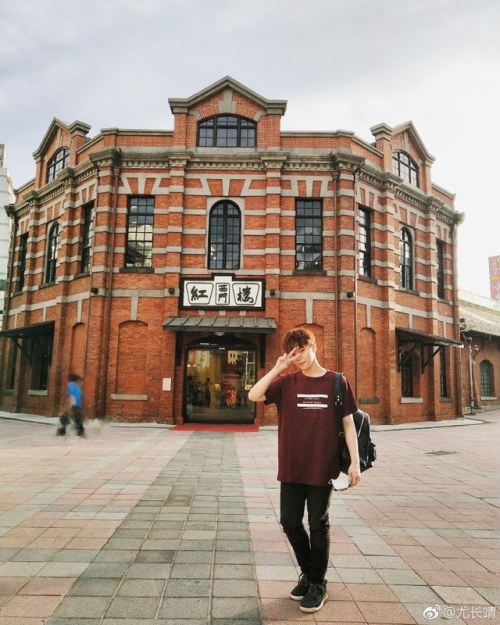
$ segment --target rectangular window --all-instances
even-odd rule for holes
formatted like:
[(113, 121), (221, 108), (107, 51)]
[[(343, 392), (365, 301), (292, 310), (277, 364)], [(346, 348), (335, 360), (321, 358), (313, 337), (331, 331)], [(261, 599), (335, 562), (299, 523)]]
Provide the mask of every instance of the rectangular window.
[(358, 241), (358, 270), (360, 276), (371, 277), (371, 215), (369, 209), (359, 208)]
[(19, 292), (22, 291), (25, 283), (26, 263), (27, 252), (28, 242), (28, 233), (20, 235), (19, 242), (18, 257), (17, 278), (15, 290)]
[(36, 390), (47, 390), (48, 384), (49, 373), (51, 362), (52, 342), (53, 338), (51, 334), (34, 337), (31, 341), (31, 356), (32, 370), (31, 389)]
[(83, 225), (81, 253), (80, 272), (82, 273), (86, 273), (90, 271), (91, 252), (93, 240), (94, 222), (94, 203), (92, 202), (82, 207), (84, 221)]
[(128, 208), (127, 241), (125, 263), (126, 267), (152, 267), (152, 262), (153, 233), (154, 211), (154, 207), (155, 201), (154, 197), (137, 196), (129, 197)]
[(18, 348), (16, 344), (15, 339), (10, 340), (10, 348), (8, 360), (7, 371), (6, 390), (13, 390), (15, 383), (15, 379), (17, 360), (17, 354)]
[(411, 354), (407, 352), (402, 353), (401, 374), (401, 381), (402, 387), (401, 391), (403, 397), (413, 397), (413, 363)]
[(295, 267), (296, 271), (315, 271), (322, 270), (323, 266), (323, 261), (322, 257), (323, 247), (322, 234), (323, 230), (322, 215), (322, 200), (296, 200), (296, 235), (295, 248), (296, 252)]
[(445, 245), (443, 241), (437, 241), (437, 294), (440, 299), (445, 299), (445, 280), (444, 257), (444, 251)]
[(440, 352), (440, 393), (441, 397), (445, 398), (449, 397), (448, 387), (447, 370), (446, 355), (445, 348), (441, 345)]

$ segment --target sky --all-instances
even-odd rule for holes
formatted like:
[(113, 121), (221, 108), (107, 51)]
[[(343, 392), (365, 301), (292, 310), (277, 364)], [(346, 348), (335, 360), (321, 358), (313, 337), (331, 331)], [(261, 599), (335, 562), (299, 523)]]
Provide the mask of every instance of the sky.
[(167, 98), (190, 96), (228, 75), (264, 97), (289, 101), (282, 123), (282, 130), (350, 130), (366, 142), (374, 141), (369, 128), (383, 121), (392, 127), (411, 119), (428, 151), (436, 158), (432, 171), (432, 181), (456, 195), (455, 208), (466, 215), (458, 235), (458, 287), (484, 297), (490, 297), (488, 257), (500, 255), (500, 206), (497, 192), (500, 96), (500, 4), (499, 0), (231, 0), (19, 0), (0, 2), (0, 143), (6, 144), (6, 164), (16, 188), (34, 177), (33, 152), (38, 148), (52, 120), (83, 121), (91, 126), (90, 138), (104, 128), (173, 129), (173, 120)]

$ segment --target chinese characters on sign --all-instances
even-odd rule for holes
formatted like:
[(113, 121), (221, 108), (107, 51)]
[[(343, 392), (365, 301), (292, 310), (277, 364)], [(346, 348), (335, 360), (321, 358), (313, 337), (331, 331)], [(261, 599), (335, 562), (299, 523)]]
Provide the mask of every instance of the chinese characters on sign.
[(217, 275), (210, 279), (184, 279), (182, 287), (182, 307), (187, 308), (191, 307), (196, 308), (204, 307), (217, 308), (239, 308), (244, 309), (255, 308), (259, 309), (263, 307), (263, 280), (237, 280), (229, 275)]

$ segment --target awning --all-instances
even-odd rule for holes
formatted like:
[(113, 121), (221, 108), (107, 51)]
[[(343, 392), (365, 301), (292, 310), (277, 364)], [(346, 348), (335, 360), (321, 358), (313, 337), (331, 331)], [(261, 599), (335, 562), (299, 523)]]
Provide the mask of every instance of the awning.
[(399, 343), (417, 343), (429, 346), (454, 346), (458, 347), (463, 345), (460, 341), (429, 334), (407, 328), (396, 327), (396, 331)]
[(22, 327), (6, 329), (0, 332), (0, 337), (4, 338), (8, 338), (8, 337), (16, 339), (23, 338), (29, 338), (35, 336), (42, 336), (53, 335), (55, 323), (53, 320), (49, 322), (44, 322)]
[[(448, 346), (457, 348), (462, 347), (462, 343), (458, 341), (406, 328), (396, 327), (396, 333), (398, 341), (398, 347), (408, 343), (411, 347), (403, 354), (398, 358), (398, 370), (410, 359), (413, 351), (420, 346), (421, 354), (421, 368), (423, 372), (431, 360), (440, 352), (442, 348)], [(425, 356), (424, 351), (424, 347), (436, 348)]]
[(216, 333), (224, 332), (241, 333), (257, 333), (264, 334), (276, 332), (276, 323), (274, 318), (256, 317), (219, 317), (197, 316), (176, 316), (170, 317), (164, 322), (163, 326), (166, 330), (174, 332), (193, 332)]

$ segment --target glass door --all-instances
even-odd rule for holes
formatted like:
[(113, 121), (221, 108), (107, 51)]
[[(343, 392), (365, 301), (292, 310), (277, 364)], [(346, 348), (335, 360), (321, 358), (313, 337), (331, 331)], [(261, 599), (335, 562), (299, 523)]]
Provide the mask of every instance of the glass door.
[(188, 347), (186, 354), (185, 389), (185, 421), (197, 423), (254, 423), (255, 405), (248, 400), (248, 392), (255, 382), (256, 370), (256, 349), (252, 346), (242, 346), (241, 342), (233, 344), (198, 344)]

